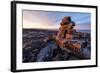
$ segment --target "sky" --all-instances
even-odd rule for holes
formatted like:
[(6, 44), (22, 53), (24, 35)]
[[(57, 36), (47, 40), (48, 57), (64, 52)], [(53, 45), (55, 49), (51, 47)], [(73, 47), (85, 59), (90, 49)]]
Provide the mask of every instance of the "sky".
[(76, 12), (63, 12), (49, 11), (42, 11), (28, 10), (23, 10), (23, 28), (28, 28), (35, 29), (33, 28), (37, 29), (35, 28), (40, 29), (38, 28), (43, 29), (58, 29), (60, 26), (61, 20), (62, 22), (63, 17), (67, 16), (71, 16), (72, 22), (73, 20), (76, 24), (75, 29), (84, 30), (90, 30), (91, 20), (91, 14), (89, 13), (84, 13), (80, 12), (82, 13)]

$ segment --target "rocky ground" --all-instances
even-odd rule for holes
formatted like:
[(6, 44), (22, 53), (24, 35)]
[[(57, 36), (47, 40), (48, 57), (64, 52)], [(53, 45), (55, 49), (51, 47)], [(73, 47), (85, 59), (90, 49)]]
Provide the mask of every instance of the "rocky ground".
[[(39, 54), (40, 50), (46, 46), (48, 44), (43, 40), (47, 39), (45, 38), (53, 35), (56, 35), (57, 34), (57, 30), (44, 30), (30, 29), (23, 29), (23, 38), (22, 36), (23, 40), (23, 61), (24, 63), (31, 62), (36, 62), (37, 55)], [(82, 58), (78, 57), (73, 54), (69, 53), (67, 53), (59, 48), (53, 52), (53, 56), (51, 61), (57, 61), (72, 60), (80, 60), (85, 59), (87, 58)], [(84, 35), (79, 39), (77, 39), (77, 33), (74, 34), (74, 39), (72, 40), (80, 40), (78, 41), (83, 42), (82, 47), (85, 48), (89, 48), (87, 49), (91, 50), (90, 43), (91, 45), (90, 41), (91, 37), (90, 39), (90, 33), (81, 33)]]

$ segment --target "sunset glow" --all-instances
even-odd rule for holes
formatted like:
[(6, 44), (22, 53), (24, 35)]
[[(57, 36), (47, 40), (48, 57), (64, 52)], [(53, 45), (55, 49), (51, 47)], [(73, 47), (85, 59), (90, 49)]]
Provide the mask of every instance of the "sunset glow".
[(27, 28), (28, 30), (28, 28), (35, 29), (33, 28), (42, 29), (58, 29), (60, 26), (61, 20), (62, 20), (64, 16), (71, 16), (73, 22), (74, 21), (76, 24), (75, 28), (78, 29), (80, 29), (85, 30), (83, 29), (87, 30), (90, 30), (91, 25), (90, 27), (91, 22), (90, 24), (91, 20), (91, 17), (89, 13), (85, 13), (71, 12), (56, 12), (42, 11), (36, 11), (32, 10), (34, 11), (30, 10), (24, 10), (23, 13), (23, 28)]

